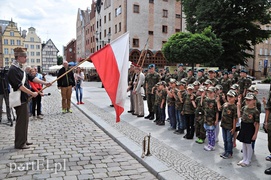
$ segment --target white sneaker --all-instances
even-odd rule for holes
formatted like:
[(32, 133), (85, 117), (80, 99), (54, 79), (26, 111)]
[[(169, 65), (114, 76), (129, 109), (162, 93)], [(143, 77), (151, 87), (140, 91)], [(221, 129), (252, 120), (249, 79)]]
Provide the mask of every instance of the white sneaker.
[(210, 145), (205, 145), (204, 148), (204, 150), (209, 151), (211, 151), (210, 147), (208, 146)]
[(38, 115), (37, 117), (38, 119), (42, 119), (44, 118), (40, 115)]

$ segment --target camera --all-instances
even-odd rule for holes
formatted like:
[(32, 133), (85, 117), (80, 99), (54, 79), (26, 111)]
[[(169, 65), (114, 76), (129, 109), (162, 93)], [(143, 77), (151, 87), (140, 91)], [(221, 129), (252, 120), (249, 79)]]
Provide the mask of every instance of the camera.
[(0, 73), (1, 77), (4, 77), (7, 73), (9, 71), (9, 67), (7, 66), (3, 68), (0, 68)]

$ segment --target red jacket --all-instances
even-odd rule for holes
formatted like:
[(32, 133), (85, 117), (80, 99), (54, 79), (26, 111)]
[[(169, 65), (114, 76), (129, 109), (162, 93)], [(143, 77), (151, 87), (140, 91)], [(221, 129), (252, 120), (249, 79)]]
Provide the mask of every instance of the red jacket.
[(42, 85), (41, 84), (29, 81), (30, 87), (31, 85), (31, 90), (35, 92), (37, 92), (41, 90), (42, 89)]

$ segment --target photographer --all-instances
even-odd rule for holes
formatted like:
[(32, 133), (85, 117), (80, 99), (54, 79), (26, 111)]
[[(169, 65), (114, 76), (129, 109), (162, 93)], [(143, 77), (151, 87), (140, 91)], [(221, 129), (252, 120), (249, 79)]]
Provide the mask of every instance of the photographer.
[(4, 68), (0, 70), (0, 75), (1, 79), (0, 84), (0, 123), (2, 120), (3, 104), (3, 99), (5, 100), (6, 108), (6, 112), (9, 123), (10, 121), (12, 126), (12, 122), (11, 115), (9, 105), (9, 87), (8, 83), (7, 74), (8, 69)]

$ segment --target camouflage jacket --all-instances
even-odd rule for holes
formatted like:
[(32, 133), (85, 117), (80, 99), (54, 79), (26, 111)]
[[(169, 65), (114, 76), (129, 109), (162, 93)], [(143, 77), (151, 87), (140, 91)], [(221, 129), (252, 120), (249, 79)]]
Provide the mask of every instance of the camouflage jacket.
[(248, 108), (248, 106), (244, 106), (243, 108), (242, 106), (241, 112), (241, 116), (242, 122), (248, 123), (252, 123), (257, 122), (259, 123), (259, 116), (260, 114), (256, 107), (252, 108)]
[(222, 107), (222, 111), (221, 126), (223, 128), (230, 130), (233, 128), (233, 123), (236, 118), (237, 120), (237, 108), (236, 104), (234, 104), (224, 103)]
[[(192, 103), (191, 98), (191, 94), (188, 94), (186, 93), (184, 97), (183, 112), (185, 114), (195, 114), (195, 109)], [(194, 96), (195, 98), (195, 94), (192, 94)]]
[(150, 74), (152, 73), (148, 73), (145, 78), (145, 81), (148, 86), (149, 87), (145, 90), (148, 91), (145, 93), (150, 94), (151, 94), (152, 89), (160, 80), (160, 76), (159, 74), (155, 72), (156, 73)]
[(216, 113), (218, 113), (217, 103), (215, 99), (210, 99), (207, 97), (206, 97), (203, 102), (204, 116), (204, 121), (207, 125), (212, 126), (216, 125), (215, 124), (216, 118)]

